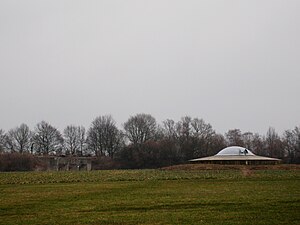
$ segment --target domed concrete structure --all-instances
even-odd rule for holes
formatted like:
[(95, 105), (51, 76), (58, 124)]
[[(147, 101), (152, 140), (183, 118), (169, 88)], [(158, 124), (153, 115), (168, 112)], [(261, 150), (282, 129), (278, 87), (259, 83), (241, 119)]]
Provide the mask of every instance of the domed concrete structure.
[(251, 151), (245, 148), (237, 146), (233, 146), (225, 148), (215, 155), (223, 156), (232, 155), (230, 156), (245, 155), (254, 155)]
[(251, 165), (270, 164), (276, 164), (280, 163), (281, 159), (258, 156), (253, 153), (249, 150), (245, 148), (237, 146), (232, 146), (222, 149), (220, 152), (213, 156), (189, 160), (190, 162), (197, 163), (221, 164), (233, 164), (242, 165), (242, 164), (246, 165), (251, 164)]

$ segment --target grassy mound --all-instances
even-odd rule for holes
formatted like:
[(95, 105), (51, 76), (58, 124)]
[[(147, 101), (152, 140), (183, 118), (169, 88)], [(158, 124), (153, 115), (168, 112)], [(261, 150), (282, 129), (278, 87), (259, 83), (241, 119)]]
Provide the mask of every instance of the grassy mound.
[(300, 165), (298, 164), (288, 164), (268, 165), (230, 165), (210, 164), (180, 164), (182, 165), (177, 165), (161, 168), (164, 170), (184, 170), (188, 171), (199, 170), (246, 170), (244, 169), (251, 170), (300, 170)]

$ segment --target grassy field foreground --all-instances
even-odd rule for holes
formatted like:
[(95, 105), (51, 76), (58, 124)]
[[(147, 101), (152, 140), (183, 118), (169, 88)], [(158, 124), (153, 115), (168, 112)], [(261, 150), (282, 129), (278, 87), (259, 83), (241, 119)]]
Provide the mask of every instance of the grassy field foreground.
[(0, 224), (135, 224), (295, 224), (300, 225), (300, 170), (257, 170), (253, 171), (237, 170), (173, 170), (126, 170), (79, 172), (36, 172), (14, 173), (0, 173)]

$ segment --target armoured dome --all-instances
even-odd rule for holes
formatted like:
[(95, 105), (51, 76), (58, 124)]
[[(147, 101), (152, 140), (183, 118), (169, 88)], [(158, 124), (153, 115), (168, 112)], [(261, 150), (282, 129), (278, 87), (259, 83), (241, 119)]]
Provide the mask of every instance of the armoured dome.
[(245, 148), (237, 146), (233, 146), (225, 148), (215, 155), (220, 156), (233, 156), (250, 155), (254, 155), (251, 151)]

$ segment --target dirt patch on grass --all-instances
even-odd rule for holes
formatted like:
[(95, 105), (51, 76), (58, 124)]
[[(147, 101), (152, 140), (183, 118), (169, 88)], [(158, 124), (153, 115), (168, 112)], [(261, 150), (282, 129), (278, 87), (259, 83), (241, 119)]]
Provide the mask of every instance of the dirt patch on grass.
[(247, 167), (241, 167), (241, 169), (240, 169), (243, 176), (249, 177), (249, 176), (253, 175), (253, 171), (251, 170)]

